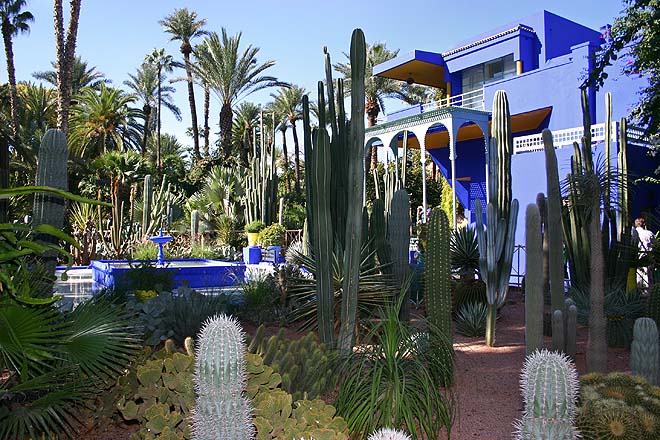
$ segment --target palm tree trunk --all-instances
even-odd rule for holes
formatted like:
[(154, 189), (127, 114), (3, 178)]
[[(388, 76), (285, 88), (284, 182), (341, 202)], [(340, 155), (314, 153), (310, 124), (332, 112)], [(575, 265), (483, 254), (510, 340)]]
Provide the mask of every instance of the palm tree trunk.
[(210, 139), (209, 141), (210, 132), (209, 122), (210, 100), (210, 89), (209, 85), (205, 83), (204, 86), (204, 153), (207, 158), (210, 155), (209, 148)]
[(151, 115), (151, 107), (147, 102), (143, 107), (143, 112), (145, 120), (144, 123), (144, 128), (142, 144), (142, 156), (146, 155), (149, 130), (149, 122)]
[(300, 155), (299, 144), (295, 122), (297, 121), (293, 120), (295, 121), (291, 121), (292, 125), (292, 129), (294, 145), (294, 151), (295, 181), (295, 189), (298, 193), (300, 190), (300, 179), (301, 181), (300, 172)]
[(190, 63), (190, 56), (188, 52), (184, 52), (184, 59), (187, 78), (189, 103), (191, 111), (192, 132), (193, 136), (194, 146), (193, 152), (195, 160), (201, 159), (199, 143), (199, 134), (197, 117), (195, 100), (192, 75)]
[(7, 17), (2, 21), (2, 34), (4, 42), (7, 65), (10, 101), (10, 107), (12, 122), (12, 134), (15, 143), (19, 141), (19, 125), (18, 118), (17, 97), (15, 71), (13, 56), (13, 48), (11, 36), (11, 26)]
[(71, 97), (72, 79), (72, 72), (74, 60), (81, 0), (70, 0), (70, 18), (66, 38), (64, 38), (64, 31), (62, 5), (62, 0), (54, 0), (54, 21), (56, 41), (57, 67), (57, 88), (58, 92), (57, 125), (58, 128), (68, 134), (69, 118), (69, 110)]
[(231, 155), (232, 146), (231, 142), (232, 134), (232, 129), (233, 111), (230, 103), (223, 103), (220, 114), (220, 127), (221, 147), (224, 158), (228, 160)]
[(286, 184), (287, 192), (291, 193), (291, 185), (289, 173), (288, 174), (289, 168), (289, 164), (287, 147), (286, 138), (286, 130), (281, 130), (283, 142), (282, 146), (283, 150), (284, 162), (284, 172)]
[(158, 80), (157, 103), (157, 144), (156, 161), (159, 173), (159, 175), (162, 170), (161, 153), (161, 98), (161, 71), (162, 67), (159, 64), (158, 71)]
[[(377, 117), (380, 111), (380, 107), (377, 101), (368, 99), (365, 107), (365, 111), (367, 118), (368, 127), (372, 127), (376, 125), (377, 121)], [(377, 167), (377, 146), (372, 145), (370, 153), (366, 156), (368, 157), (365, 159), (369, 161), (365, 163), (365, 170), (369, 166), (369, 170), (373, 172)]]
[[(5, 136), (0, 133), (0, 189), (9, 188), (9, 175), (10, 171), (9, 150), (9, 141), (6, 136)], [(5, 223), (9, 222), (8, 199), (0, 199), (0, 223)]]

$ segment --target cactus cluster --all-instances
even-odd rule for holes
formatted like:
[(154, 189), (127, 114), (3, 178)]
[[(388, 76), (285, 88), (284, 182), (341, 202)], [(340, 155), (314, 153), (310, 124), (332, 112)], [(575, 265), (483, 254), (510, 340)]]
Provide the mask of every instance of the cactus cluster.
[(630, 366), (633, 374), (640, 376), (647, 380), (652, 385), (658, 386), (658, 375), (660, 367), (660, 363), (658, 329), (654, 320), (647, 318), (638, 318), (634, 323), (633, 340), (631, 345), (630, 360)]
[(516, 439), (532, 440), (542, 438), (551, 440), (560, 439), (570, 440), (578, 438), (578, 433), (574, 426), (577, 410), (577, 400), (579, 384), (577, 377), (577, 372), (567, 356), (561, 353), (542, 350), (533, 353), (526, 358), (521, 375), (521, 386), (524, 403), (524, 410), (522, 419), (516, 422)]
[(228, 439), (243, 440), (252, 438), (254, 434), (251, 403), (244, 395), (247, 384), (245, 354), (246, 350), (244, 333), (236, 319), (223, 315), (213, 317), (206, 321), (200, 333), (196, 356), (194, 381), (197, 395), (197, 402), (192, 417), (193, 438), (197, 440)]
[(307, 202), (307, 216), (312, 253), (320, 270), (315, 275), (317, 286), (317, 318), (321, 342), (334, 347), (334, 291), (331, 274), (328, 268), (332, 267), (333, 251), (335, 239), (343, 254), (345, 275), (342, 290), (342, 312), (338, 345), (344, 354), (348, 354), (352, 349), (355, 334), (362, 234), (363, 189), (364, 109), (366, 58), (366, 45), (364, 35), (360, 29), (356, 29), (352, 36), (350, 55), (351, 69), (351, 116), (348, 124), (344, 107), (343, 81), (338, 79), (336, 100), (330, 55), (325, 50), (325, 60), (327, 92), (323, 82), (318, 83), (318, 96), (319, 120), (326, 121), (326, 101), (328, 105), (330, 121), (329, 130), (324, 124), (312, 131), (309, 112), (309, 97), (303, 96), (303, 116)]
[[(449, 220), (446, 214), (439, 206), (432, 210), (428, 226), (428, 240), (425, 264), (426, 275), (425, 284), (425, 295), (427, 315), (430, 323), (435, 330), (430, 333), (430, 344), (441, 344), (445, 341), (452, 341), (452, 298), (450, 281), (451, 277), (450, 250), (449, 246), (450, 234)], [(447, 384), (452, 382), (453, 368), (451, 356), (443, 356), (440, 360), (439, 371), (444, 373), (443, 381)], [(436, 338), (440, 340), (434, 342)]]
[(633, 376), (623, 373), (612, 373), (606, 376), (598, 373), (591, 373), (581, 377), (581, 393), (577, 421), (583, 440), (610, 439), (633, 440), (642, 439), (660, 439), (660, 388), (652, 386), (641, 377)]
[(261, 131), (260, 146), (255, 142), (249, 169), (245, 179), (245, 195), (243, 199), (245, 207), (245, 217), (246, 223), (250, 223), (256, 220), (261, 220), (264, 224), (269, 225), (277, 221), (277, 213), (279, 200), (277, 195), (278, 181), (278, 176), (276, 170), (276, 154), (274, 142), (266, 142), (266, 138), (263, 127), (263, 112), (261, 115)]
[(486, 345), (493, 346), (495, 342), (495, 324), (497, 309), (504, 304), (508, 291), (512, 262), (518, 211), (518, 200), (511, 197), (511, 175), (512, 135), (508, 100), (505, 91), (496, 91), (493, 103), (493, 113), (491, 133), (491, 143), (488, 153), (488, 195), (489, 199), (486, 209), (486, 217), (487, 227), (485, 227), (481, 200), (477, 199), (475, 206), (477, 225), (477, 235), (480, 254), (479, 258), (480, 274), (487, 286), (488, 314), (486, 333)]
[(315, 399), (320, 397), (330, 389), (334, 388), (337, 382), (337, 376), (334, 369), (334, 356), (324, 345), (317, 342), (317, 337), (312, 331), (299, 340), (288, 340), (282, 328), (279, 333), (268, 338), (265, 337), (265, 327), (260, 325), (248, 346), (248, 352), (258, 354), (264, 358), (264, 362), (274, 368), (281, 376), (283, 390), (292, 395), (294, 400), (299, 400), (306, 396), (309, 399)]

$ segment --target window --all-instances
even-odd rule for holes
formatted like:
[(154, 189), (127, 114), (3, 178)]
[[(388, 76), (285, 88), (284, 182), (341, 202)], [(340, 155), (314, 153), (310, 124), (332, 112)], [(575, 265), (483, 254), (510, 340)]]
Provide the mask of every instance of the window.
[(512, 54), (463, 70), (462, 77), (462, 89), (463, 93), (468, 93), (482, 88), (487, 83), (508, 78), (515, 76), (516, 69), (513, 54)]

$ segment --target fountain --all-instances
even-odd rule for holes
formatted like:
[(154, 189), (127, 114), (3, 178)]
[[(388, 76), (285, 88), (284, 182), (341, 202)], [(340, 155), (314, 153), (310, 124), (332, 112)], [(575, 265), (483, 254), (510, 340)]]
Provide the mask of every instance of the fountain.
[(161, 268), (165, 267), (165, 260), (163, 248), (164, 244), (169, 242), (174, 238), (171, 236), (167, 236), (163, 235), (162, 226), (159, 230), (159, 235), (150, 237), (149, 240), (153, 242), (158, 245), (159, 249), (157, 257), (157, 261), (156, 266), (157, 268)]

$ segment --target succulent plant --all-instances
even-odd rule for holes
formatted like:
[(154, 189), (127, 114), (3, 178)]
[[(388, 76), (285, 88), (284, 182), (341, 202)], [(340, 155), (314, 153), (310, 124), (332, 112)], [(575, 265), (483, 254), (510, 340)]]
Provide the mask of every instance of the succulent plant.
[(197, 403), (192, 416), (193, 439), (210, 440), (219, 438), (240, 440), (251, 439), (254, 434), (251, 403), (244, 395), (247, 380), (245, 362), (245, 336), (243, 330), (235, 319), (224, 315), (218, 315), (207, 320), (200, 333), (195, 366), (195, 387), (197, 395)]
[(652, 385), (658, 385), (658, 373), (660, 365), (658, 329), (653, 319), (647, 318), (639, 318), (635, 321), (633, 341), (631, 345), (630, 360), (630, 366), (633, 374), (643, 377)]
[(389, 428), (382, 428), (377, 431), (373, 433), (369, 436), (368, 440), (411, 440), (411, 437), (404, 432), (395, 429)]
[(456, 317), (456, 330), (459, 334), (470, 337), (483, 337), (485, 334), (487, 311), (487, 307), (485, 303), (464, 303), (458, 310)]

